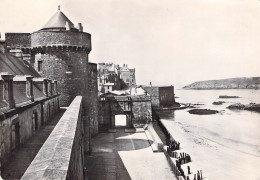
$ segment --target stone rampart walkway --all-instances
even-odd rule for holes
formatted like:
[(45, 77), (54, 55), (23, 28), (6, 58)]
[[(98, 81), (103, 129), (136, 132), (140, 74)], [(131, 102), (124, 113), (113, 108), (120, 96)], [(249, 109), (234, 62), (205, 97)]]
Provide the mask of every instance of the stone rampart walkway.
[(42, 126), (27, 142), (27, 143), (23, 144), (21, 148), (13, 152), (13, 154), (8, 160), (8, 162), (3, 165), (2, 170), (2, 178), (6, 180), (11, 180), (20, 179), (33, 160), (44, 143), (58, 122), (65, 111), (65, 109), (62, 109), (56, 116), (52, 118), (52, 120), (47, 122), (46, 125)]
[(125, 180), (129, 179), (138, 180), (154, 180), (164, 180), (169, 179), (173, 180), (176, 179), (172, 172), (170, 167), (164, 154), (162, 153), (153, 153), (146, 136), (144, 132), (132, 133), (127, 133), (122, 129), (116, 129), (116, 133), (102, 133), (92, 139), (92, 146), (93, 150), (91, 155), (86, 156), (86, 166), (85, 173), (86, 179), (91, 180), (110, 180), (119, 179)]

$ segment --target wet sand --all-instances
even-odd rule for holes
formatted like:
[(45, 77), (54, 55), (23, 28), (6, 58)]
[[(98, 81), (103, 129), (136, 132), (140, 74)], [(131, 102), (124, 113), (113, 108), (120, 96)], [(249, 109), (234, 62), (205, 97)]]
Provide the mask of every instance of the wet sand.
[[(223, 131), (222, 126), (217, 124), (212, 127), (215, 131), (211, 131), (207, 129), (202, 127), (195, 123), (179, 122), (168, 120), (162, 120), (161, 121), (167, 128), (178, 142), (179, 140), (181, 144), (181, 151), (189, 153), (192, 159), (192, 167), (203, 170), (203, 175), (208, 178), (206, 179), (217, 180), (244, 179), (249, 180), (260, 180), (260, 155), (259, 146), (255, 145), (251, 142), (244, 139), (239, 136), (237, 140), (227, 138), (217, 133)], [(233, 129), (232, 132), (236, 132)], [(237, 126), (232, 126), (235, 128)]]

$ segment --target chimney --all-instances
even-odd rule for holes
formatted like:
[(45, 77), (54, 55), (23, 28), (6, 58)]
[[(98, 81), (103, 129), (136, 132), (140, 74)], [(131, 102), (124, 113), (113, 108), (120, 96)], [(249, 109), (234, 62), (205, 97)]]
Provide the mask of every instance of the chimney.
[(78, 28), (80, 32), (83, 32), (83, 28), (82, 23), (78, 23)]
[(66, 21), (65, 27), (68, 32), (69, 30), (70, 32), (71, 28), (68, 22)]
[(13, 80), (14, 76), (9, 74), (1, 74), (2, 79), (4, 80), (3, 90), (4, 94), (3, 92), (3, 98), (8, 104), (10, 109), (16, 108), (15, 107), (15, 103), (13, 91)]
[(58, 94), (57, 87), (57, 81), (55, 79), (53, 82), (53, 95), (57, 95)]
[(2, 41), (0, 36), (0, 53), (6, 53), (7, 52), (7, 48), (6, 43), (3, 39)]
[(48, 79), (43, 79), (43, 93), (46, 94), (44, 95), (48, 97)]
[(32, 78), (34, 77), (31, 76), (27, 76), (26, 79), (26, 93), (27, 97), (32, 101), (30, 102), (34, 102), (33, 86)]
[(47, 86), (48, 96), (52, 96), (52, 82), (49, 78), (47, 81), (48, 86), (47, 84), (48, 88)]

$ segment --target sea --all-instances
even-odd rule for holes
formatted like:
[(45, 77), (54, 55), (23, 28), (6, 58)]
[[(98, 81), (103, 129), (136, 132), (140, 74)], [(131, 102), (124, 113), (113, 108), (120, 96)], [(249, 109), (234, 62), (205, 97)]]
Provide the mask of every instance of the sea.
[[(221, 90), (195, 90), (177, 89), (175, 91), (176, 101), (180, 103), (187, 103), (196, 104), (197, 108), (217, 110), (220, 112), (219, 113), (210, 115), (202, 115), (190, 114), (187, 109), (171, 111), (167, 111), (160, 114), (161, 120), (167, 124), (167, 128), (173, 134), (174, 138), (181, 143), (181, 150), (186, 153), (190, 154), (192, 161), (191, 168), (194, 167), (193, 171), (202, 170), (204, 178), (215, 180), (243, 179), (250, 180), (260, 180), (260, 113), (244, 110), (230, 110), (226, 108), (231, 104), (236, 103), (248, 104), (251, 103), (260, 103), (260, 90), (239, 89)], [(238, 96), (241, 98), (220, 99), (219, 95)], [(226, 101), (221, 105), (213, 105), (213, 101)]]

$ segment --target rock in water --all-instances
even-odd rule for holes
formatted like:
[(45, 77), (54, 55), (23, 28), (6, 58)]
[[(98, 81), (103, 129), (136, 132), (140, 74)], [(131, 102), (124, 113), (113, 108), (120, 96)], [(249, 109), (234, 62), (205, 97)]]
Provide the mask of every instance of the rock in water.
[(221, 105), (226, 102), (224, 101), (215, 101), (211, 104), (216, 105)]
[(215, 110), (205, 109), (194, 109), (187, 111), (191, 114), (205, 115), (214, 114), (218, 113), (219, 112)]
[(245, 105), (240, 103), (234, 103), (236, 104), (232, 104), (227, 107), (228, 109), (239, 110), (243, 110), (245, 107)]
[(241, 98), (238, 96), (232, 96), (224, 95), (220, 95), (219, 98)]
[(246, 110), (260, 112), (260, 104), (256, 104), (252, 103), (247, 105), (246, 105), (244, 109)]

